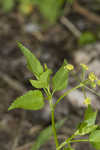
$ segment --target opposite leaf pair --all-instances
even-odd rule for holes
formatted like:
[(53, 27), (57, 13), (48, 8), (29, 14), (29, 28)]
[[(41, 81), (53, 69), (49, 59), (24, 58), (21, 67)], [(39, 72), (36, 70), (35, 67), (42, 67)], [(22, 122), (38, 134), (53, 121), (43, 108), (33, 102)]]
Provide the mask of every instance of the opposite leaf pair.
[[(18, 45), (20, 49), (24, 55), (27, 61), (27, 65), (28, 69), (32, 72), (36, 79), (36, 80), (31, 79), (30, 82), (34, 88), (41, 89), (42, 87), (49, 98), (51, 94), (50, 94), (49, 90), (51, 90), (50, 87), (52, 87), (52, 93), (54, 93), (56, 91), (62, 90), (66, 88), (67, 87), (68, 79), (68, 71), (64, 68), (67, 64), (67, 62), (65, 59), (63, 64), (53, 77), (52, 80), (52, 86), (50, 86), (50, 75), (52, 74), (52, 70), (47, 68), (46, 64), (44, 69), (43, 67), (37, 58), (25, 47), (20, 43), (18, 41)], [(9, 108), (8, 110), (11, 110), (17, 108), (21, 108), (29, 110), (38, 110), (42, 108), (43, 108), (44, 104), (44, 98), (41, 91), (39, 90), (31, 90), (24, 95), (16, 99)]]

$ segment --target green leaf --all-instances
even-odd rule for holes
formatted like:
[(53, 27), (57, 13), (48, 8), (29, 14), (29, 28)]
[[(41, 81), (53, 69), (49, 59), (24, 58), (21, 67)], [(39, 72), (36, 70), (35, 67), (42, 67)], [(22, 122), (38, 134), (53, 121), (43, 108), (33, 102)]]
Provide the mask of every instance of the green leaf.
[(64, 3), (64, 0), (41, 0), (43, 1), (39, 0), (34, 0), (34, 2), (37, 6), (38, 5), (39, 8), (41, 13), (43, 14), (45, 18), (49, 20), (50, 23), (54, 23), (57, 19), (61, 13), (62, 11), (62, 7)]
[(32, 1), (34, 0), (30, 1), (32, 0), (19, 0), (20, 2), (20, 4), (18, 8), (19, 10), (23, 15), (27, 15), (31, 13), (32, 11)]
[(73, 4), (74, 2), (74, 0), (68, 0), (66, 1), (70, 4)]
[(82, 33), (82, 35), (80, 36), (79, 43), (81, 45), (83, 45), (91, 43), (96, 42), (96, 38), (94, 34), (91, 32), (86, 32)]
[(88, 124), (86, 124), (82, 123), (80, 127), (77, 131), (77, 133), (76, 131), (77, 135), (85, 135), (90, 133), (97, 129), (98, 125), (92, 125), (88, 126)]
[(39, 78), (39, 77), (43, 72), (43, 68), (39, 61), (34, 55), (33, 53), (32, 53), (25, 47), (20, 43), (18, 41), (18, 46), (26, 58), (27, 62), (28, 69), (38, 78)]
[(88, 108), (87, 108), (85, 113), (84, 120), (87, 124), (88, 122), (88, 125), (94, 125), (96, 120), (97, 112), (98, 111), (94, 112), (93, 110), (91, 106), (92, 105), (88, 105)]
[(90, 134), (89, 139), (90, 143), (92, 144), (95, 149), (96, 147), (96, 150), (100, 150), (100, 130), (96, 130)]
[(53, 91), (57, 91), (62, 90), (66, 88), (68, 83), (68, 71), (65, 69), (64, 68), (65, 65), (67, 65), (67, 61), (65, 59), (63, 64), (53, 77), (52, 80), (53, 87)]
[[(39, 150), (39, 148), (49, 140), (53, 134), (52, 127), (53, 126), (50, 126), (48, 127), (42, 131), (40, 133), (37, 139), (35, 144), (33, 145), (31, 150)], [(61, 120), (60, 121), (56, 123), (56, 129), (58, 129), (64, 124), (65, 120), (65, 119)]]
[(2, 8), (4, 12), (8, 12), (12, 10), (14, 6), (14, 0), (3, 0), (2, 3)]
[(11, 110), (17, 108), (22, 108), (28, 110), (38, 110), (42, 108), (43, 108), (44, 104), (44, 99), (42, 94), (41, 91), (37, 90), (32, 90), (26, 93), (26, 94), (22, 96), (17, 98), (11, 105), (8, 109), (9, 110)]
[(47, 70), (40, 75), (40, 79), (39, 80), (46, 82), (49, 84), (50, 78), (51, 73), (52, 75), (52, 70), (47, 68)]
[(88, 134), (93, 131), (97, 129), (98, 125), (95, 125), (96, 115), (97, 117), (97, 111), (95, 112), (93, 111), (90, 105), (89, 105), (87, 109), (86, 110), (84, 118), (84, 121), (79, 125), (78, 129), (75, 134), (78, 135), (83, 135)]
[(51, 69), (48, 69), (40, 75), (39, 80), (30, 80), (30, 81), (33, 87), (34, 86), (36, 88), (47, 88), (49, 84), (50, 80), (50, 76), (52, 72)]
[(38, 88), (43, 88), (47, 87), (47, 83), (44, 82), (39, 80), (29, 80), (33, 87)]

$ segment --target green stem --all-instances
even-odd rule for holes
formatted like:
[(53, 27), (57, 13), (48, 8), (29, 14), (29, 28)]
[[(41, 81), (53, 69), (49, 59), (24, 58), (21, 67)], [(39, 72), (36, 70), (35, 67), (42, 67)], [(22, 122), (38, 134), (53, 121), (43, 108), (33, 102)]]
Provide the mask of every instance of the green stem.
[(46, 88), (43, 88), (45, 93), (46, 93), (47, 97), (48, 96), (48, 92)]
[(84, 85), (85, 88), (89, 90), (89, 91), (93, 93), (97, 96), (100, 97), (100, 94), (97, 93), (92, 89)]
[(54, 107), (52, 99), (52, 95), (50, 91), (50, 90), (49, 86), (47, 89), (44, 89), (48, 97), (49, 96), (50, 96), (49, 103), (49, 105), (51, 110), (51, 114), (52, 128), (54, 136), (55, 143), (56, 145), (56, 149), (59, 145), (57, 137), (55, 124), (54, 111)]
[(80, 142), (88, 142), (90, 140), (86, 139), (80, 139), (78, 140), (72, 140), (68, 142), (67, 140), (60, 145), (57, 149), (58, 150), (59, 150), (69, 143)]
[(52, 101), (52, 98), (50, 101), (51, 114), (52, 128), (54, 136), (55, 144), (56, 144), (56, 148), (60, 147), (59, 146), (59, 144), (57, 136), (55, 124), (54, 113), (54, 109)]
[[(85, 79), (85, 71), (83, 69), (82, 74), (82, 83)], [(86, 97), (85, 87), (82, 87), (83, 95), (84, 93), (84, 97), (86, 100), (87, 95)]]
[(68, 144), (66, 141), (62, 143), (57, 149), (58, 150), (59, 150), (67, 144)]
[(90, 140), (86, 139), (80, 139), (78, 140), (72, 140), (71, 143), (76, 142), (88, 142)]
[(54, 115), (54, 111), (52, 109), (52, 127), (54, 135), (55, 142), (56, 144), (56, 149), (59, 145), (56, 132), (55, 124)]
[(68, 90), (61, 96), (59, 98), (56, 102), (54, 106), (54, 109), (58, 103), (66, 96), (71, 92), (74, 90), (75, 90), (83, 86), (83, 84), (80, 84), (78, 85), (73, 88)]
[(83, 86), (82, 89), (85, 100), (87, 96), (86, 95), (85, 88)]

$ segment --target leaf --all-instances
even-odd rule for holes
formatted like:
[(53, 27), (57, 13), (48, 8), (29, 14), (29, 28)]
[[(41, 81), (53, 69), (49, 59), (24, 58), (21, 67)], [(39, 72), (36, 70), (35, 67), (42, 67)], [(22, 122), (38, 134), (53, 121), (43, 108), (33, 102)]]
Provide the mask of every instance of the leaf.
[(52, 75), (52, 70), (47, 68), (47, 70), (40, 75), (40, 80), (48, 83), (49, 85), (50, 77), (51, 73)]
[(96, 150), (100, 150), (100, 130), (96, 130), (90, 134), (89, 139), (90, 143), (92, 144), (95, 149), (96, 147)]
[(18, 41), (18, 46), (26, 58), (27, 62), (28, 69), (38, 78), (39, 78), (40, 74), (44, 73), (43, 72), (43, 68), (39, 61), (34, 55), (33, 53), (32, 53), (25, 47), (20, 43)]
[(88, 125), (94, 125), (96, 120), (97, 112), (98, 111), (94, 112), (93, 110), (91, 106), (92, 105), (88, 105), (88, 108), (87, 108), (85, 113), (84, 120), (87, 124), (88, 122)]
[(29, 15), (32, 11), (32, 5), (30, 4), (22, 4), (24, 3), (20, 4), (19, 9), (20, 12), (24, 15)]
[(14, 6), (14, 1), (12, 0), (3, 0), (2, 3), (2, 7), (3, 11), (8, 12), (12, 10)]
[(98, 125), (93, 125), (89, 126), (86, 124), (82, 123), (79, 129), (78, 131), (77, 129), (77, 133), (76, 131), (77, 135), (84, 135), (88, 134), (92, 132), (98, 128)]
[(41, 91), (37, 90), (32, 90), (26, 93), (26, 94), (22, 96), (17, 98), (11, 105), (8, 109), (9, 110), (10, 110), (17, 108), (21, 108), (29, 110), (38, 110), (42, 108), (43, 108), (44, 104), (44, 99), (42, 94)]
[(29, 15), (32, 11), (33, 10), (32, 7), (32, 1), (28, 0), (20, 0), (19, 11), (24, 15)]
[[(53, 126), (50, 126), (48, 127), (40, 132), (40, 133), (37, 139), (35, 144), (33, 145), (31, 150), (39, 150), (40, 147), (48, 141), (53, 134), (52, 127)], [(65, 120), (65, 119), (61, 120), (60, 121), (56, 123), (56, 129), (58, 129), (64, 124)]]
[(43, 14), (45, 18), (49, 20), (50, 23), (54, 23), (57, 19), (61, 13), (62, 9), (61, 9), (64, 3), (64, 0), (41, 0), (43, 1), (39, 0), (34, 0), (34, 2), (37, 6), (38, 5), (39, 8), (41, 13)]
[(33, 87), (38, 88), (43, 88), (47, 87), (47, 84), (45, 82), (38, 80), (29, 80)]
[(84, 118), (84, 121), (79, 125), (78, 129), (75, 134), (78, 135), (83, 135), (88, 134), (93, 131), (97, 129), (98, 125), (95, 125), (96, 115), (97, 117), (97, 111), (95, 112), (93, 111), (90, 105), (89, 105), (87, 109), (86, 110)]
[(68, 0), (66, 1), (70, 4), (73, 4), (74, 2), (74, 0)]
[(68, 71), (65, 69), (64, 68), (65, 65), (67, 65), (67, 61), (65, 59), (63, 64), (53, 77), (52, 80), (53, 87), (53, 91), (57, 91), (62, 90), (66, 88), (68, 83)]
[(30, 80), (30, 81), (33, 87), (34, 86), (36, 88), (47, 88), (49, 84), (50, 80), (50, 76), (52, 72), (51, 69), (48, 69), (40, 75), (39, 80)]
[(83, 33), (82, 33), (81, 37), (80, 35), (79, 44), (81, 45), (90, 44), (88, 43), (93, 43), (97, 40), (96, 39), (95, 35), (91, 32), (85, 32)]

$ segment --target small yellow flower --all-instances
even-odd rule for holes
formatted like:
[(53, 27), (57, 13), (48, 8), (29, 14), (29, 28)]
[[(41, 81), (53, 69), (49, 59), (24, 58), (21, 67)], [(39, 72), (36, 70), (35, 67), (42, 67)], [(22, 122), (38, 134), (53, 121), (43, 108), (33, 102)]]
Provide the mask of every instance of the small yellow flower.
[(97, 80), (97, 85), (100, 86), (100, 80)]
[(67, 64), (64, 68), (70, 71), (74, 69), (74, 66), (70, 64)]
[(91, 105), (91, 100), (88, 96), (84, 101), (84, 104), (88, 106), (90, 103)]
[(95, 72), (91, 72), (89, 75), (89, 77), (88, 77), (90, 81), (95, 82), (93, 81), (97, 80), (97, 78), (94, 73)]
[(80, 65), (84, 70), (88, 70), (88, 66), (84, 64), (80, 64)]

